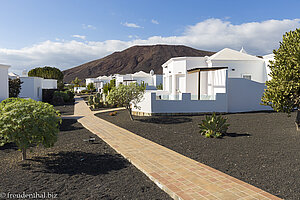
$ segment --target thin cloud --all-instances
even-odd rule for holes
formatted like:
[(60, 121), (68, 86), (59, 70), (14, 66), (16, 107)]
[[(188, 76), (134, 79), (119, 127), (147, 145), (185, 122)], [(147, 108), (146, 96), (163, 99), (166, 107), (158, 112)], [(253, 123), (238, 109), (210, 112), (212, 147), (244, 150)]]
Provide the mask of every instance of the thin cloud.
[(84, 40), (86, 39), (86, 36), (80, 35), (72, 35), (72, 37), (77, 38)]
[(82, 24), (82, 28), (85, 29), (95, 30), (97, 28), (95, 26), (91, 25)]
[(129, 35), (128, 38), (132, 39), (135, 38), (133, 39), (138, 39), (140, 37), (136, 35)]
[(153, 36), (143, 40), (132, 36), (131, 41), (113, 40), (108, 40), (100, 42), (92, 41), (78, 41), (74, 40), (70, 41), (45, 41), (31, 46), (18, 49), (14, 49), (0, 48), (0, 63), (4, 63), (12, 65), (12, 70), (18, 70), (29, 69), (33, 67), (49, 65), (58, 67), (63, 70), (107, 55), (115, 51), (120, 51), (125, 49), (134, 45), (172, 44), (177, 44), (190, 46), (198, 49), (214, 51), (218, 51), (226, 47), (238, 50), (243, 46), (247, 52), (253, 55), (263, 55), (271, 53), (273, 49), (277, 49), (284, 33), (300, 27), (300, 19), (286, 20), (269, 20), (261, 22), (254, 22), (235, 25), (230, 22), (219, 19), (209, 19), (187, 27), (184, 32), (179, 36), (170, 36), (166, 37), (160, 36)]
[(134, 28), (144, 28), (134, 23), (130, 23), (126, 22), (125, 23), (121, 23), (122, 25), (127, 27)]
[(151, 23), (155, 24), (159, 24), (160, 23), (156, 20), (152, 19), (151, 22)]

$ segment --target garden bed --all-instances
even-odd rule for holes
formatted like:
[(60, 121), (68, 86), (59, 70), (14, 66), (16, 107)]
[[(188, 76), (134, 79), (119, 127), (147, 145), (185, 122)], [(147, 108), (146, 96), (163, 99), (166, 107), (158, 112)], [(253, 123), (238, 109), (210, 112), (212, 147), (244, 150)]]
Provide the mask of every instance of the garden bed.
[(225, 115), (228, 119), (228, 123), (231, 124), (228, 131), (229, 135), (221, 139), (205, 138), (199, 134), (198, 124), (204, 119), (204, 116), (177, 116), (135, 117), (136, 121), (131, 121), (126, 110), (118, 111), (117, 116), (109, 116), (108, 113), (100, 113), (95, 115), (105, 120), (109, 121), (134, 133), (207, 165), (260, 188), (279, 197), (287, 199), (299, 199), (300, 195), (300, 181), (299, 177), (300, 171), (300, 132), (297, 132), (294, 123), (295, 113), (292, 113), (292, 117), (288, 118), (286, 114), (281, 113), (269, 112), (230, 114)]
[(59, 110), (62, 116), (63, 115), (74, 115), (74, 103), (66, 103), (65, 105), (57, 106), (55, 106), (55, 109)]
[[(48, 192), (52, 194), (57, 194), (58, 199), (172, 199), (160, 189), (149, 179), (141, 172), (120, 155), (113, 150), (110, 146), (97, 137), (94, 143), (83, 141), (90, 138), (90, 136), (95, 137), (92, 133), (82, 127), (76, 120), (69, 119), (63, 121), (60, 130), (58, 140), (54, 147), (48, 149), (33, 147), (31, 148), (32, 152), (28, 152), (28, 160), (21, 162), (21, 154), (13, 144), (8, 144), (0, 148), (0, 178), (1, 182), (0, 187), (0, 192), (15, 194), (30, 193), (39, 193)], [(71, 113), (71, 107), (56, 107), (64, 113)]]

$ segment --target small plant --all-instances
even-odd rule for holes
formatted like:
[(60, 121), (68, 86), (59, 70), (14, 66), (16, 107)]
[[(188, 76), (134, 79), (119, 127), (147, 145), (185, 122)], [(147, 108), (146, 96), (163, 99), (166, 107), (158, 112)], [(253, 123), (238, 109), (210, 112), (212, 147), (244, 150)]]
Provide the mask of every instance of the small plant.
[(100, 93), (98, 93), (94, 95), (88, 97), (88, 104), (94, 109), (98, 108), (103, 107), (103, 104), (102, 99)]
[(157, 90), (163, 90), (163, 86), (164, 85), (160, 84), (156, 86)]
[(115, 112), (110, 112), (109, 115), (112, 116), (116, 116), (117, 115), (117, 111), (113, 111)]
[(203, 122), (200, 124), (199, 125), (201, 135), (203, 135), (207, 138), (220, 138), (224, 135), (225, 135), (230, 125), (226, 123), (227, 119), (227, 118), (222, 117), (221, 115), (217, 116), (216, 113), (213, 113), (212, 116), (206, 116), (206, 119), (201, 121)]

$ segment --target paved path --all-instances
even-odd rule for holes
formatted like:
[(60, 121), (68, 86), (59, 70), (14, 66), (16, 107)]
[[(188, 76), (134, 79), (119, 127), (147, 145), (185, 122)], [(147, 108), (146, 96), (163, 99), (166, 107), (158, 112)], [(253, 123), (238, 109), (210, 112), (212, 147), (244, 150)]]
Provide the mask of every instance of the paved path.
[(97, 135), (144, 173), (162, 189), (175, 199), (182, 199), (186, 200), (193, 199), (212, 199), (233, 200), (237, 199), (242, 200), (258, 199), (262, 200), (273, 199), (280, 199), (264, 191), (221, 172), (203, 164), (182, 155), (162, 146), (143, 138), (113, 124), (94, 116), (84, 101), (77, 97), (75, 106), (74, 115), (78, 117), (78, 121), (86, 128)]

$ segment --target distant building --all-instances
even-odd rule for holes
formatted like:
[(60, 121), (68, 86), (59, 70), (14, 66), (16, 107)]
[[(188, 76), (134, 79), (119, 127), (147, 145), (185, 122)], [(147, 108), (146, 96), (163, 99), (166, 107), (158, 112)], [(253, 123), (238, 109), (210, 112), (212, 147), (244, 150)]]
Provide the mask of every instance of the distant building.
[(117, 87), (120, 83), (121, 84), (127, 85), (131, 83), (136, 83), (140, 84), (144, 83), (145, 84), (150, 88), (150, 87), (155, 88), (159, 85), (162, 84), (162, 75), (154, 74), (154, 70), (152, 70), (148, 73), (141, 71), (137, 72), (133, 74), (127, 74), (121, 75), (123, 74), (116, 74), (108, 76), (100, 76), (96, 78), (87, 78), (86, 81), (86, 85), (93, 83), (97, 91), (101, 92), (102, 89), (104, 85), (114, 79), (116, 80), (116, 85)]

